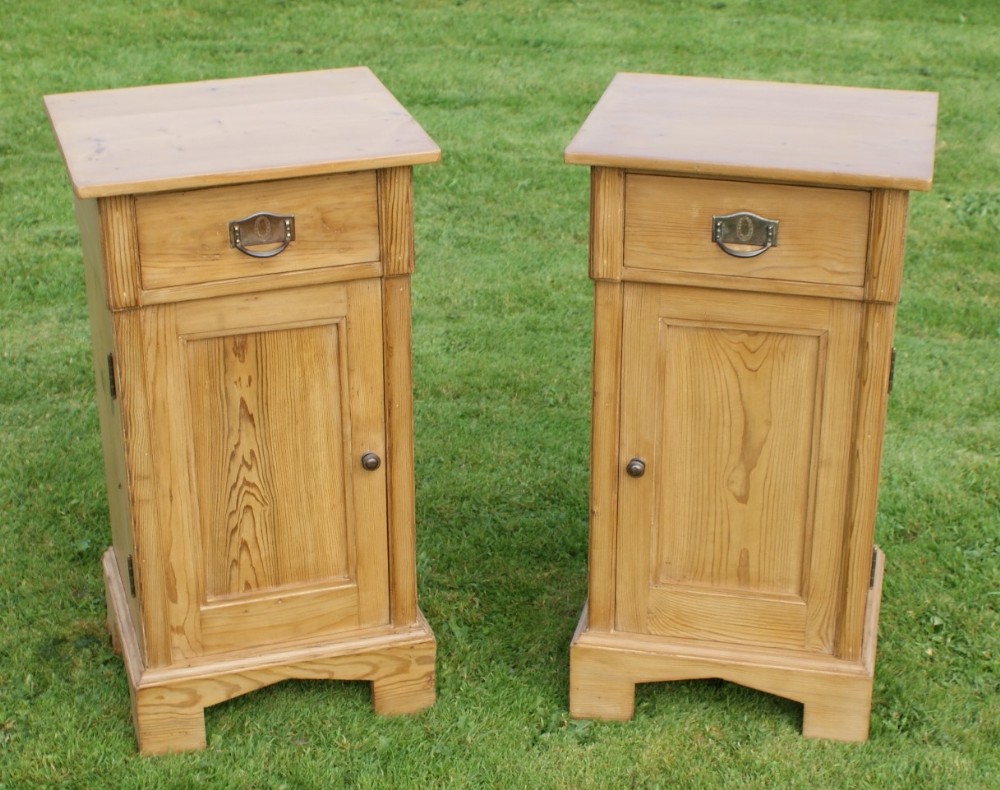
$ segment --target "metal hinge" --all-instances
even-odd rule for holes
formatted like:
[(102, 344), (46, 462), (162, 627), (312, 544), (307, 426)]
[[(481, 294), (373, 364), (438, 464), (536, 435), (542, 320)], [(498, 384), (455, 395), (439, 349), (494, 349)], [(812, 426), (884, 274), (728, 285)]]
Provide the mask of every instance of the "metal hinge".
[(107, 355), (107, 363), (109, 387), (110, 398), (114, 401), (117, 397), (117, 389), (115, 371), (115, 366), (113, 353), (109, 352)]
[(888, 386), (887, 393), (891, 393), (893, 388), (896, 359), (896, 350), (894, 346), (891, 351), (890, 366), (888, 381)]
[(136, 587), (134, 565), (133, 557), (131, 554), (127, 556), (127, 573), (130, 593), (132, 597), (136, 597), (137, 592)]

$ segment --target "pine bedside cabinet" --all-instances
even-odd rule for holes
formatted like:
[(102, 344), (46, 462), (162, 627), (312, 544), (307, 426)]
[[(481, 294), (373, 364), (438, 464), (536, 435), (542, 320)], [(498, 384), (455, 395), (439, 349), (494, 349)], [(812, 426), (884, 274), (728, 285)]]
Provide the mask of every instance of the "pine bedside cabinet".
[(47, 96), (45, 102), (72, 184), (84, 258), (112, 537), (103, 561), (110, 631), (128, 672), (135, 732), (143, 754), (204, 748), (204, 708), (287, 678), (370, 680), (375, 711), (388, 715), (419, 711), (434, 702), (435, 639), (416, 604), (409, 277), (413, 268), (412, 165), (438, 161), (440, 150), (368, 69), (347, 69)]
[(571, 646), (570, 708), (573, 717), (627, 719), (633, 715), (635, 683), (716, 677), (804, 703), (803, 734), (852, 742), (867, 739), (884, 558), (873, 542), (880, 455), (892, 362), (892, 332), (900, 287), (908, 191), (930, 189), (935, 141), (937, 94), (619, 73), (565, 151), (566, 162), (591, 166), (590, 273), (595, 289), (588, 601)]

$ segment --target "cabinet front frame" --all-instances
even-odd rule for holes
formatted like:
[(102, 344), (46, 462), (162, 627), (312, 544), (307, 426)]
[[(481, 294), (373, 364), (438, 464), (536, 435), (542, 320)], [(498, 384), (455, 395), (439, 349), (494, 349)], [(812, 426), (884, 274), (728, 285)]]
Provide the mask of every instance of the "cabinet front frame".
[[(388, 569), (388, 605), (391, 628), (421, 627), (416, 588), (414, 500), (410, 276), (414, 269), (412, 166), (406, 165), (375, 170), (379, 236), (379, 260), (366, 265), (333, 267), (300, 274), (280, 274), (252, 281), (229, 281), (198, 288), (145, 291), (141, 285), (134, 195), (75, 200), (88, 284), (88, 301), (94, 338), (94, 366), (106, 464), (120, 456), (121, 474), (107, 477), (114, 551), (123, 588), (128, 591), (132, 622), (144, 667), (169, 667), (175, 663), (167, 603), (169, 583), (164, 577), (169, 539), (156, 511), (156, 465), (150, 447), (150, 410), (143, 339), (143, 314), (157, 306), (228, 295), (250, 294), (267, 287), (286, 289), (374, 278), (381, 291), (381, 352), (383, 365), (385, 431), (383, 465), (385, 480), (387, 552), (381, 559)], [(112, 356), (117, 393), (113, 400), (109, 395), (107, 355)]]
[[(829, 297), (861, 303), (855, 410), (852, 423), (846, 429), (850, 436), (850, 465), (848, 486), (844, 493), (846, 512), (841, 570), (843, 582), (836, 615), (837, 628), (832, 656), (847, 662), (861, 659), (871, 571), (878, 483), (887, 401), (892, 337), (901, 278), (908, 200), (906, 190), (872, 188), (864, 287), (850, 293), (829, 293)], [(625, 176), (632, 170), (594, 165), (590, 169), (590, 220), (589, 271), (594, 287), (594, 342), (593, 347), (590, 506), (588, 553), (587, 630), (598, 634), (615, 632), (617, 602), (617, 578), (620, 548), (619, 518), (621, 374), (624, 282), (705, 286), (709, 283), (674, 273), (657, 273), (653, 276), (624, 268)], [(735, 291), (759, 290), (760, 285), (735, 276), (731, 285)], [(781, 281), (772, 282), (774, 292), (789, 292)], [(795, 289), (790, 292), (823, 296), (812, 289)]]

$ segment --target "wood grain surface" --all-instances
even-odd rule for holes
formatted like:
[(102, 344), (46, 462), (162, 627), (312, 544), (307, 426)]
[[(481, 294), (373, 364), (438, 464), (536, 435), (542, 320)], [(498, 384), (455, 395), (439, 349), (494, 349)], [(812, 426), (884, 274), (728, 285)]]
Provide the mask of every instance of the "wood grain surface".
[(352, 68), (52, 95), (44, 98), (76, 194), (81, 197), (135, 194), (433, 162), (440, 158), (440, 149), (368, 68)]
[[(626, 175), (626, 201), (624, 243), (624, 266), (632, 268), (787, 281), (860, 288), (864, 282), (868, 234), (870, 195), (866, 190), (827, 189), (637, 174)], [(738, 258), (724, 252), (712, 238), (713, 216), (747, 211), (777, 222), (777, 244), (754, 258)], [(751, 247), (729, 244), (742, 251)]]
[(931, 184), (936, 132), (937, 93), (645, 74), (617, 73), (564, 153), (568, 163), (697, 175), (820, 185), (928, 190)]
[[(142, 288), (147, 290), (194, 284), (219, 282), (368, 262), (379, 261), (379, 225), (376, 207), (376, 178), (374, 172), (361, 172), (139, 196), (135, 198)], [(230, 245), (229, 223), (261, 212), (294, 216), (295, 238), (283, 251), (271, 258), (253, 258)], [(267, 244), (255, 249), (269, 249)]]

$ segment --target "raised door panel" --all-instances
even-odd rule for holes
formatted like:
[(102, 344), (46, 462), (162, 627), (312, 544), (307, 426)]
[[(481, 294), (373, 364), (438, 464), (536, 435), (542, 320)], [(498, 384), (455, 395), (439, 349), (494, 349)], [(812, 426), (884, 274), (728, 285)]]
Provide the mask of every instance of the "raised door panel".
[[(642, 633), (826, 652), (833, 652), (839, 613), (845, 534), (845, 510), (860, 312), (855, 302), (790, 296), (737, 294), (676, 287), (625, 285), (619, 515), (618, 629)], [(624, 472), (630, 458), (643, 459), (647, 473), (635, 479)]]
[(157, 487), (165, 544), (167, 601), (174, 658), (311, 639), (389, 622), (385, 466), (368, 472), (359, 463), (364, 452), (385, 453), (380, 281), (363, 281), (167, 305), (147, 310), (147, 337), (152, 364), (148, 365), (157, 459), (164, 474)]

